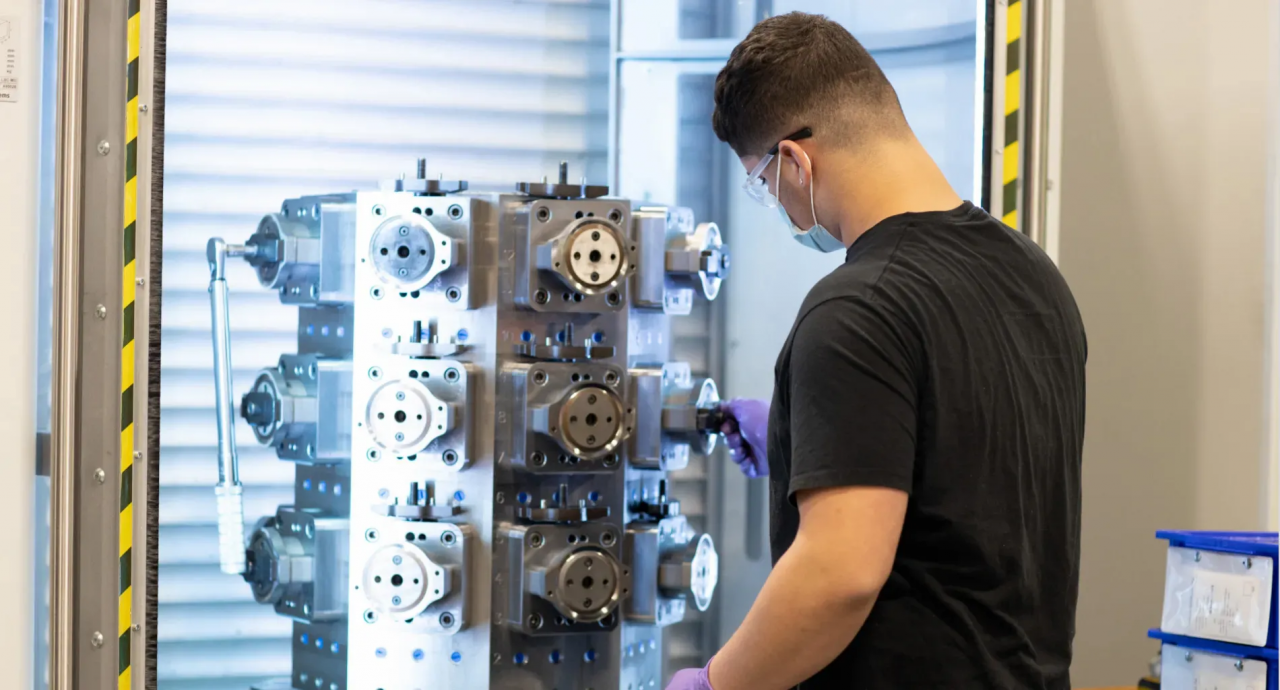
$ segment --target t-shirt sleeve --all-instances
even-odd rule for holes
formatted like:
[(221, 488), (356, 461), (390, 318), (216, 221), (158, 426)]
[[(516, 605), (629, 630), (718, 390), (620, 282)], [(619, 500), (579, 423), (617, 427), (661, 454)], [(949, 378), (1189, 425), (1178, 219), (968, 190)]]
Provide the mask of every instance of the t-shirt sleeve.
[(804, 316), (793, 337), (790, 365), (791, 472), (787, 494), (793, 504), (798, 490), (848, 486), (881, 486), (910, 492), (914, 469), (917, 421), (918, 339), (876, 304), (863, 299), (834, 299), (820, 304)]

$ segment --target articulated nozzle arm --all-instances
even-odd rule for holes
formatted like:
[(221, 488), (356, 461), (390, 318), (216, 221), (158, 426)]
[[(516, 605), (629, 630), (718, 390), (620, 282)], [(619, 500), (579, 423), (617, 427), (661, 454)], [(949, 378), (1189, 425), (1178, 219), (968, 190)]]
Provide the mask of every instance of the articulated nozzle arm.
[(225, 262), (228, 257), (244, 255), (245, 249), (243, 245), (229, 245), (220, 238), (213, 238), (207, 244), (207, 256), (211, 272), (210, 294), (218, 444), (218, 481), (216, 489), (221, 570), (229, 574), (242, 574), (245, 570), (244, 522), (241, 484), (238, 475), (238, 460), (234, 433), (235, 408), (232, 402), (228, 291), (225, 275)]

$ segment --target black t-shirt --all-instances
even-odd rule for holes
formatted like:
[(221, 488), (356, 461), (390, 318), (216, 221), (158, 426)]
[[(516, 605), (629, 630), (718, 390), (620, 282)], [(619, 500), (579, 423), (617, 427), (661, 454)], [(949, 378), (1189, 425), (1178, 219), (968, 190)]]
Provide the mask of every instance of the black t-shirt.
[(904, 214), (884, 220), (853, 242), (844, 264), (820, 281), (807, 296), (777, 362), (768, 441), (771, 487), (771, 542), (775, 562), (794, 540), (800, 522), (794, 494), (803, 489), (861, 485), (897, 488), (910, 494), (904, 526), (892, 571), (860, 633), (833, 663), (799, 687), (864, 690), (964, 688), (1034, 690), (1067, 689), (1077, 599), (1086, 346), (1082, 321), (1068, 286), (1050, 259), (1034, 243), (967, 202), (952, 211)]

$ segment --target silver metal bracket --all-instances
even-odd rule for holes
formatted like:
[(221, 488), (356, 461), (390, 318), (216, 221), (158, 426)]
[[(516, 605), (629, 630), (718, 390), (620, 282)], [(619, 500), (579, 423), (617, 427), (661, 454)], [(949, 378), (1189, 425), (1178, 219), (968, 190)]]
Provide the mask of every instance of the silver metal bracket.
[(568, 161), (561, 161), (559, 166), (557, 183), (549, 183), (545, 176), (540, 183), (528, 182), (517, 183), (515, 187), (521, 193), (531, 196), (545, 198), (572, 199), (589, 199), (603, 197), (609, 194), (609, 187), (601, 185), (588, 185), (584, 176), (579, 184), (568, 184)]
[(398, 500), (394, 503), (374, 506), (373, 510), (375, 514), (407, 520), (433, 522), (455, 517), (463, 512), (461, 507), (453, 504), (437, 505), (434, 493), (434, 486), (432, 482), (425, 482), (420, 490), (418, 482), (411, 482), (407, 501), (402, 504)]

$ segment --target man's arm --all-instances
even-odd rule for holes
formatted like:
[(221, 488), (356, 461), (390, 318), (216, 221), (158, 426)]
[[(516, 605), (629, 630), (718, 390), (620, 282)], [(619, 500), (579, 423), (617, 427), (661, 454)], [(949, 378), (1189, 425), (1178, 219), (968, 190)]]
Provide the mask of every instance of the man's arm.
[(710, 681), (715, 690), (781, 690), (795, 686), (829, 664), (849, 645), (864, 623), (892, 567), (909, 497), (901, 490), (877, 487), (854, 486), (800, 491), (796, 497), (802, 519), (796, 539), (775, 566), (742, 625), (710, 664)]

